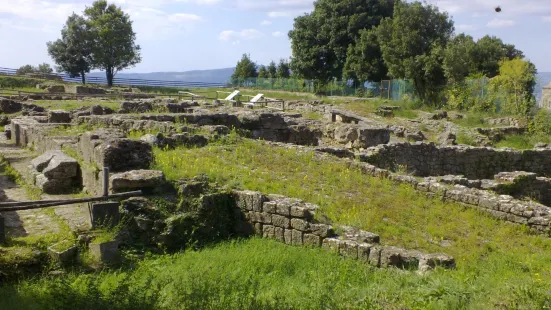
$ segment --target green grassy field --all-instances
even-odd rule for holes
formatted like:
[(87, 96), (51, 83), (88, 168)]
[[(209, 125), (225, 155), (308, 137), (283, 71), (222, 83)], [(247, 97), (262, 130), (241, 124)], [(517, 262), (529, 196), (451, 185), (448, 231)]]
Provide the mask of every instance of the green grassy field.
[[(551, 240), (545, 236), (530, 235), (525, 228), (490, 218), (474, 210), (457, 205), (426, 198), (407, 185), (396, 185), (389, 181), (365, 176), (358, 170), (348, 168), (344, 163), (322, 160), (309, 152), (297, 154), (295, 150), (284, 149), (256, 141), (236, 139), (232, 144), (220, 144), (198, 149), (179, 149), (171, 151), (156, 150), (156, 168), (163, 170), (169, 179), (194, 176), (203, 173), (226, 186), (279, 194), (303, 199), (320, 205), (322, 213), (338, 223), (351, 225), (380, 234), (383, 243), (430, 252), (443, 252), (454, 256), (459, 264), (457, 270), (448, 272), (448, 284), (443, 284), (443, 290), (454, 290), (460, 283), (467, 282), (471, 287), (468, 294), (489, 307), (511, 298), (512, 291), (541, 286), (551, 290), (551, 283), (540, 280), (551, 276)], [(538, 298), (551, 298), (551, 294), (542, 292)]]
[(121, 101), (111, 101), (89, 100), (37, 100), (32, 103), (52, 110), (61, 110), (70, 111), (79, 108), (86, 107), (90, 107), (95, 105), (99, 105), (110, 108), (114, 110), (119, 109)]

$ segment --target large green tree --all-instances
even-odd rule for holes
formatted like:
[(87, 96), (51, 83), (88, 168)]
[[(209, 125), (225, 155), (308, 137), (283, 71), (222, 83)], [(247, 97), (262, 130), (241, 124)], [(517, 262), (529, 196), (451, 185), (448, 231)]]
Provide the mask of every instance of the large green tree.
[(57, 65), (57, 72), (67, 72), (71, 78), (81, 77), (83, 85), (86, 81), (85, 75), (92, 69), (92, 42), (91, 33), (88, 28), (86, 20), (82, 17), (73, 13), (67, 20), (61, 32), (61, 38), (53, 42), (48, 42), (47, 45), (49, 54)]
[(136, 35), (133, 31), (132, 26), (132, 22), (128, 14), (124, 13), (121, 8), (113, 4), (109, 4), (104, 0), (97, 0), (90, 7), (86, 7), (84, 14), (87, 17), (92, 37), (91, 43), (94, 67), (101, 69), (106, 71), (106, 76), (109, 87), (113, 85), (113, 79), (118, 72), (126, 68), (134, 66), (141, 61), (140, 50), (140, 46), (135, 43)]
[(529, 114), (535, 103), (533, 92), (536, 82), (536, 77), (537, 71), (534, 64), (526, 60), (517, 57), (511, 60), (505, 58), (499, 62), (499, 73), (495, 78), (490, 81), (490, 91), (493, 96), (501, 97), (503, 102), (501, 107), (504, 112), (525, 116)]
[(438, 92), (440, 86), (446, 82), (442, 65), (444, 54), (444, 49), (453, 34), (454, 29), (453, 22), (445, 12), (440, 12), (437, 7), (419, 2), (407, 3), (403, 1), (396, 1), (393, 16), (382, 21), (377, 31), (377, 35), (381, 48), (383, 58), (389, 70), (389, 75), (395, 78), (411, 80), (420, 99), (428, 102), (435, 103), (435, 96)]
[(232, 75), (232, 79), (241, 79), (252, 78), (257, 77), (257, 65), (251, 60), (249, 55), (245, 54), (243, 54), (242, 58), (237, 64), (234, 72)]
[(275, 62), (273, 61), (271, 61), (266, 70), (267, 70), (268, 76), (270, 78), (276, 78), (277, 72), (277, 66)]
[(290, 70), (290, 66), (288, 61), (284, 59), (280, 59), (277, 69), (276, 77), (281, 79), (285, 79), (290, 78), (291, 73)]
[(348, 51), (350, 44), (354, 45), (360, 35), (360, 31), (365, 29), (369, 30), (379, 25), (383, 18), (392, 16), (394, 0), (319, 0), (314, 3), (314, 11), (294, 19), (294, 29), (289, 32), (292, 48), (291, 66), (293, 73), (302, 78), (316, 79), (323, 83), (335, 77), (342, 77)]
[(260, 65), (262, 66), (259, 66), (258, 73), (258, 78), (268, 78), (268, 74), (265, 66), (264, 65)]
[(516, 49), (514, 45), (508, 44), (504, 44), (502, 40), (494, 36), (489, 36), (487, 35), (478, 40), (474, 52), (474, 59), (478, 71), (490, 78), (497, 76), (499, 72), (500, 62), (504, 58), (511, 60), (518, 57), (523, 59), (524, 55), (521, 51)]
[(388, 77), (388, 69), (383, 60), (377, 34), (376, 28), (360, 31), (360, 37), (356, 43), (357, 44), (350, 44), (347, 53), (347, 57), (343, 73), (343, 78), (351, 79), (357, 82), (374, 81), (379, 81)]
[(446, 77), (450, 83), (462, 82), (466, 77), (478, 71), (478, 67), (475, 60), (476, 44), (471, 36), (461, 33), (452, 39), (447, 45), (444, 52), (443, 66)]

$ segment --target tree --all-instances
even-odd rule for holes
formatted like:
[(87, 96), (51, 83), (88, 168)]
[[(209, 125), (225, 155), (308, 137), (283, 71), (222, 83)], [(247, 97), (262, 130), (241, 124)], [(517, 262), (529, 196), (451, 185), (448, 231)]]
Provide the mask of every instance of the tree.
[(508, 44), (504, 44), (501, 39), (494, 36), (491, 37), (487, 35), (478, 40), (474, 52), (474, 60), (477, 66), (477, 70), (481, 72), (485, 75), (490, 78), (497, 76), (500, 65), (500, 61), (504, 58), (511, 60), (517, 58), (517, 57), (522, 58), (524, 57), (523, 53), (515, 48), (514, 45)]
[(132, 22), (128, 14), (124, 13), (121, 8), (113, 4), (108, 5), (107, 1), (103, 0), (98, 0), (93, 3), (91, 7), (86, 7), (84, 14), (87, 18), (91, 36), (91, 44), (93, 59), (93, 66), (106, 71), (106, 75), (108, 86), (113, 86), (113, 79), (118, 72), (126, 68), (134, 66), (141, 61), (140, 50), (140, 46), (135, 43), (136, 35), (133, 31), (132, 26)]
[(73, 13), (67, 20), (61, 32), (61, 38), (53, 42), (48, 42), (47, 45), (49, 54), (57, 65), (57, 72), (66, 72), (73, 78), (81, 76), (83, 85), (86, 81), (85, 76), (92, 68), (92, 57), (91, 52), (92, 42), (91, 33), (88, 28), (86, 21), (83, 17)]
[(50, 74), (53, 73), (53, 69), (51, 68), (50, 64), (44, 63), (40, 64), (39, 64), (36, 70), (37, 74), (38, 73)]
[(360, 30), (360, 37), (356, 44), (350, 44), (347, 53), (347, 57), (343, 73), (343, 77), (347, 79), (351, 79), (356, 82), (377, 81), (387, 78), (388, 70), (382, 58), (381, 50), (379, 44), (376, 29)]
[(503, 98), (504, 103), (501, 107), (505, 112), (523, 116), (528, 115), (535, 103), (533, 92), (536, 82), (536, 70), (535, 65), (528, 61), (518, 57), (512, 60), (506, 59), (499, 62), (499, 74), (490, 81), (490, 91), (493, 96), (499, 96)]
[(468, 76), (478, 71), (477, 64), (475, 60), (476, 44), (471, 36), (461, 33), (452, 39), (447, 45), (444, 52), (444, 58), (443, 62), (444, 72), (446, 77), (450, 83), (456, 83), (461, 82)]
[(262, 64), (259, 68), (258, 73), (258, 78), (266, 78), (268, 77), (268, 73), (265, 66), (263, 65)]
[(277, 69), (276, 77), (280, 79), (286, 79), (290, 78), (291, 73), (290, 70), (290, 66), (288, 61), (284, 59), (280, 59)]
[(291, 69), (299, 77), (309, 79), (316, 79), (324, 83), (335, 77), (342, 77), (349, 47), (355, 44), (360, 35), (360, 31), (364, 29), (368, 30), (378, 26), (383, 18), (392, 16), (394, 0), (319, 0), (314, 3), (314, 11), (294, 19), (294, 28), (289, 33), (292, 49)]
[(418, 2), (408, 3), (398, 0), (395, 5), (393, 18), (383, 20), (377, 30), (377, 35), (381, 48), (382, 56), (389, 70), (389, 75), (393, 77), (412, 80), (417, 95), (421, 100), (435, 102), (439, 87), (445, 83), (445, 78), (442, 66), (444, 55), (444, 49), (453, 34), (454, 26), (447, 13), (439, 11), (437, 7)]
[(275, 62), (273, 61), (271, 61), (267, 68), (268, 77), (271, 78), (276, 78), (277, 72), (277, 67)]
[(257, 77), (257, 65), (253, 62), (251, 60), (249, 55), (245, 54), (243, 54), (242, 58), (237, 64), (234, 72), (232, 76), (232, 79), (241, 79), (252, 78)]
[(17, 75), (24, 75), (28, 73), (32, 73), (36, 72), (36, 68), (31, 65), (27, 64), (28, 65), (21, 66), (16, 72)]

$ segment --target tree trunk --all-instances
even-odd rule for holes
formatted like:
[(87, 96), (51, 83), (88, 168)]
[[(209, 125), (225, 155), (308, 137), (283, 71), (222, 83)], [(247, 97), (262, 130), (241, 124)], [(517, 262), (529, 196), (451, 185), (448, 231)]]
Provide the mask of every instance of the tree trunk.
[(81, 75), (82, 83), (84, 86), (86, 83), (85, 73), (84, 71), (79, 75)]
[(107, 83), (109, 88), (113, 86), (113, 77), (114, 79), (113, 72), (113, 68), (107, 68), (106, 73)]

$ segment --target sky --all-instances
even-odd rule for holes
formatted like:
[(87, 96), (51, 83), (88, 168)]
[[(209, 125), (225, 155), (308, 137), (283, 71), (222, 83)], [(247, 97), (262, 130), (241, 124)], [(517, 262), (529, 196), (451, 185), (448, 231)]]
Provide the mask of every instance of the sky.
[[(292, 29), (294, 17), (313, 11), (313, 0), (110, 0), (130, 15), (137, 36), (137, 40), (142, 49), (142, 63), (124, 72), (140, 72), (185, 71), (233, 67), (244, 53), (248, 53), (256, 63), (264, 64), (291, 56), (291, 48), (287, 33)], [(551, 72), (551, 0), (427, 0), (450, 14), (455, 22), (456, 33), (465, 32), (476, 39), (488, 34), (500, 37), (504, 42), (516, 45), (536, 66), (539, 72)], [(73, 12), (80, 14), (94, 0), (0, 0), (0, 67), (17, 68), (26, 64), (53, 63), (47, 53), (46, 42), (55, 40), (60, 37), (60, 31), (68, 16)], [(499, 5), (502, 9), (502, 13), (495, 13), (494, 8)]]

